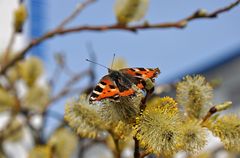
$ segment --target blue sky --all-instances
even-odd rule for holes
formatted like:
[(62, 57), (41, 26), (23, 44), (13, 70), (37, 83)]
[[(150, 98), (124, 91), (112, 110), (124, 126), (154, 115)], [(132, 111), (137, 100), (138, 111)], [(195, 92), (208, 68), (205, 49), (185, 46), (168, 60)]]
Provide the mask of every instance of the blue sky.
[[(97, 56), (97, 62), (107, 66), (111, 63), (112, 57), (115, 52), (117, 56), (127, 59), (129, 67), (159, 67), (162, 73), (157, 80), (158, 83), (166, 82), (173, 78), (210, 64), (226, 56), (230, 55), (231, 50), (236, 49), (240, 49), (240, 6), (238, 6), (230, 11), (221, 15), (215, 19), (206, 19), (193, 21), (184, 29), (170, 29), (148, 30), (139, 31), (137, 34), (123, 31), (91, 32), (87, 32), (75, 33), (63, 36), (59, 36), (44, 43), (46, 48), (44, 53), (46, 57), (46, 68), (50, 73), (53, 68), (53, 53), (60, 52), (65, 52), (68, 64), (76, 73), (84, 70), (90, 65), (84, 59), (89, 58), (86, 47), (86, 43), (90, 41), (92, 44)], [(145, 18), (150, 23), (169, 22), (176, 21), (191, 14), (200, 8), (204, 8), (210, 12), (214, 10), (225, 6), (234, 1), (204, 0), (199, 1), (193, 0), (180, 1), (178, 0), (151, 0), (147, 14)], [(115, 0), (98, 0), (97, 2), (88, 7), (73, 21), (67, 26), (90, 25), (104, 25), (116, 23), (113, 9)], [(46, 23), (46, 30), (52, 29), (60, 23), (62, 19), (70, 14), (80, 0), (49, 0), (44, 2), (46, 5), (45, 19)], [(97, 80), (107, 73), (106, 69), (97, 66)], [(57, 108), (58, 111), (63, 112), (63, 108)]]
[[(177, 29), (146, 30), (140, 31), (136, 34), (124, 31), (90, 32), (76, 33), (55, 38), (47, 42), (45, 55), (49, 57), (55, 52), (62, 52), (66, 53), (69, 64), (76, 71), (84, 70), (88, 65), (84, 59), (88, 57), (86, 45), (89, 40), (92, 43), (97, 55), (98, 62), (104, 65), (109, 65), (112, 59), (113, 53), (126, 59), (130, 67), (140, 66), (143, 67), (159, 67), (162, 73), (157, 82), (165, 82), (169, 79), (177, 75), (202, 66), (206, 63), (211, 62), (227, 53), (232, 49), (237, 48), (240, 42), (239, 30), (240, 26), (240, 7), (238, 6), (229, 12), (222, 14), (216, 19), (211, 19), (197, 20), (190, 23), (186, 28), (181, 30)], [(198, 9), (203, 8), (209, 11), (209, 12), (229, 4), (234, 1), (223, 1), (215, 0), (209, 1), (205, 0), (201, 1), (190, 0), (184, 1), (171, 0), (167, 1), (154, 1), (150, 1), (149, 9), (145, 18), (150, 23), (154, 23), (175, 21), (189, 15)], [(100, 0), (88, 7), (71, 23), (67, 26), (74, 26), (86, 24), (91, 25), (95, 25), (112, 24), (116, 22), (113, 9), (115, 1), (110, 0), (104, 1)], [(79, 0), (59, 0), (58, 2), (51, 0), (47, 2), (46, 23), (47, 30), (53, 28), (65, 17), (68, 16), (75, 7)], [(105, 74), (107, 70), (98, 67), (98, 78)], [(51, 58), (48, 58), (48, 60), (51, 65)]]

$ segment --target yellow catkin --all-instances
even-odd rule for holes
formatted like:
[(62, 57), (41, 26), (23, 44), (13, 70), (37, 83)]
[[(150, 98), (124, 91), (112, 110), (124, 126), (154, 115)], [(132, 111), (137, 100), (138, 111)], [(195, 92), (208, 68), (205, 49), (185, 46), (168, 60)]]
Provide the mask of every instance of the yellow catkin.
[(103, 100), (98, 112), (101, 116), (102, 120), (104, 120), (105, 121), (108, 128), (114, 135), (115, 139), (116, 138), (124, 139), (129, 137), (132, 133), (132, 129), (133, 123), (134, 125), (136, 121), (136, 117), (138, 117), (140, 113), (140, 109), (141, 101), (144, 96), (140, 90), (137, 90), (136, 95), (137, 96), (121, 97), (120, 97), (118, 102), (112, 101), (107, 99)]
[(15, 104), (15, 100), (13, 95), (11, 93), (0, 87), (0, 112), (5, 110), (13, 108)]
[[(120, 97), (118, 102), (106, 99), (102, 101), (102, 104), (100, 108), (99, 109), (99, 113), (100, 113), (102, 118), (110, 123), (110, 124), (115, 122), (121, 121), (130, 124), (135, 122), (135, 118), (139, 115), (141, 102), (143, 98), (144, 97), (142, 92), (140, 89), (136, 89), (136, 93), (135, 96), (124, 97)], [(135, 88), (137, 87), (135, 86), (134, 86)]]
[(182, 149), (190, 153), (195, 153), (200, 152), (202, 148), (206, 145), (207, 142), (206, 137), (206, 129), (201, 126), (199, 121), (197, 120), (192, 119), (190, 120), (191, 119), (184, 121), (183, 128), (183, 133), (182, 142), (183, 146)]
[(29, 87), (33, 86), (34, 84), (41, 75), (42, 75), (43, 71), (43, 64), (41, 60), (36, 57), (30, 57), (20, 63), (19, 64), (18, 70), (21, 77)]
[(40, 113), (44, 111), (50, 99), (50, 92), (49, 87), (41, 85), (41, 86), (36, 84), (33, 86), (28, 88), (26, 93), (23, 98), (24, 98), (23, 100), (22, 107), (26, 109), (31, 111), (35, 111), (40, 112)]
[(207, 128), (216, 136), (220, 138), (223, 143), (225, 148), (228, 150), (238, 152), (240, 152), (240, 119), (238, 116), (234, 115), (226, 115), (228, 116), (219, 117), (214, 121), (210, 123), (207, 124)]
[(213, 96), (212, 92), (212, 88), (209, 83), (206, 82), (204, 77), (197, 75), (197, 76), (190, 77), (192, 76), (186, 76), (182, 81), (177, 84), (177, 92), (176, 90), (177, 96), (177, 102), (182, 106), (183, 106), (189, 116), (198, 119), (203, 117), (209, 109), (210, 101), (211, 101)]
[(70, 129), (66, 128), (59, 128), (51, 135), (50, 139), (49, 139), (47, 144), (50, 146), (54, 149), (53, 151), (54, 157), (61, 158), (65, 158), (72, 157), (73, 154), (77, 147), (78, 142), (78, 138)]
[(16, 32), (22, 32), (23, 25), (25, 22), (27, 18), (27, 10), (25, 5), (24, 4), (20, 4), (16, 10), (15, 9), (14, 16), (14, 28)]
[(104, 131), (106, 128), (106, 122), (102, 121), (100, 117), (95, 108), (90, 105), (89, 104), (85, 96), (81, 96), (79, 100), (76, 100), (71, 102), (66, 105), (64, 117), (65, 119), (69, 124), (80, 136), (85, 137), (92, 138), (96, 138), (98, 135), (98, 133)]
[(181, 147), (182, 130), (182, 118), (176, 106), (176, 102), (171, 98), (167, 97), (168, 98), (162, 98), (157, 101), (154, 101), (155, 105), (152, 104), (147, 106), (145, 110), (142, 114), (137, 120), (137, 124), (134, 128), (135, 133), (136, 137), (139, 141), (141, 146), (145, 148), (149, 152), (154, 152), (152, 153), (168, 156), (172, 155), (179, 151)]
[(117, 57), (115, 60), (114, 58), (113, 65), (110, 65), (109, 67), (114, 70), (118, 70), (123, 68), (127, 68), (128, 67), (127, 63), (125, 59), (121, 57)]
[(138, 21), (142, 19), (146, 13), (148, 6), (149, 1), (147, 0), (117, 0), (115, 6), (115, 12), (117, 20), (119, 24), (124, 25), (128, 24), (129, 22)]
[(42, 157), (47, 158), (52, 158), (52, 148), (48, 145), (37, 145), (39, 146), (35, 146), (29, 153), (28, 158), (44, 158)]

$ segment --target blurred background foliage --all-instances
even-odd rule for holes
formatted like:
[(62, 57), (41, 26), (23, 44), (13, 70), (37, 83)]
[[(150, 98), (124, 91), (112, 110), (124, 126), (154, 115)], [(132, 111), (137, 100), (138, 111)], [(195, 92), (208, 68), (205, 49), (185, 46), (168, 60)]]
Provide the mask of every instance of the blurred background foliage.
[[(96, 0), (88, 0), (77, 5), (76, 9), (54, 29), (33, 40), (19, 52), (13, 49), (14, 42), (17, 35), (24, 33), (24, 26), (29, 16), (26, 2), (20, 1), (13, 14), (12, 33), (5, 51), (0, 54), (1, 71), (0, 82), (0, 111), (3, 119), (0, 131), (0, 158), (21, 156), (15, 150), (14, 145), (18, 144), (25, 152), (22, 157), (37, 158), (101, 157), (174, 157), (180, 153), (184, 153), (181, 157), (213, 157), (222, 152), (231, 157), (239, 157), (240, 149), (240, 118), (238, 114), (229, 113), (232, 102), (227, 100), (219, 103), (214, 100), (214, 90), (220, 86), (222, 82), (215, 78), (209, 81), (201, 75), (186, 76), (182, 80), (172, 81), (166, 84), (157, 84), (150, 80), (146, 81), (146, 91), (140, 90), (134, 84), (135, 96), (120, 97), (118, 102), (114, 102), (108, 99), (104, 99), (99, 102), (89, 103), (88, 97), (95, 85), (96, 73), (96, 66), (92, 62), (86, 70), (79, 72), (73, 72), (64, 53), (55, 53), (55, 59), (53, 71), (50, 75), (42, 59), (38, 56), (26, 55), (30, 49), (35, 47), (42, 42), (57, 35), (73, 32), (78, 32), (64, 27), (84, 9)], [(81, 26), (75, 30), (104, 31), (114, 29), (136, 32), (140, 29), (165, 28), (184, 28), (192, 20), (202, 18), (214, 18), (219, 14), (229, 10), (238, 5), (239, 1), (233, 3), (212, 13), (204, 10), (198, 10), (188, 17), (174, 23), (152, 24), (144, 19), (149, 7), (149, 0), (116, 0), (114, 7), (115, 16), (117, 21), (115, 25), (97, 26)], [(117, 57), (109, 67), (116, 70), (128, 67), (127, 62), (124, 58)], [(66, 103), (64, 116), (57, 112), (51, 110), (52, 105), (64, 98)], [(213, 137), (221, 140), (220, 147), (213, 150), (203, 150)], [(46, 132), (46, 127), (50, 126), (47, 117), (51, 117), (59, 122), (51, 132)], [(96, 62), (96, 53), (90, 43), (88, 50), (90, 59)], [(148, 90), (155, 85), (155, 91), (149, 96)], [(63, 76), (67, 78), (64, 83), (59, 81)], [(99, 151), (106, 152), (101, 155)], [(83, 81), (87, 83), (79, 85)]]

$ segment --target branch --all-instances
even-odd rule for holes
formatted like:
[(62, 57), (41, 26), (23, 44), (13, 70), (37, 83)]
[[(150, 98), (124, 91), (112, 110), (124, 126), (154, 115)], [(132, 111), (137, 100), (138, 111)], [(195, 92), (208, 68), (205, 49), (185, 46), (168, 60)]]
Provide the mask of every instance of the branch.
[(140, 156), (140, 149), (139, 140), (134, 136), (133, 138), (135, 142), (134, 154), (134, 158), (140, 158), (141, 154)]
[(16, 33), (15, 29), (12, 33), (8, 44), (4, 55), (4, 59), (3, 62), (4, 64), (8, 62), (12, 47), (15, 41)]
[(78, 4), (76, 8), (72, 13), (73, 14), (71, 14), (64, 20), (62, 22), (57, 28), (57, 29), (61, 29), (68, 23), (74, 19), (85, 7), (92, 3), (96, 1), (97, 0), (86, 0), (85, 2)]
[(63, 97), (70, 94), (82, 91), (80, 88), (77, 88), (73, 89), (72, 86), (73, 85), (78, 82), (78, 81), (84, 77), (89, 75), (90, 73), (91, 75), (91, 70), (89, 69), (88, 71), (88, 69), (84, 71), (79, 73), (80, 74), (77, 74), (73, 76), (69, 80), (63, 87), (63, 88), (59, 93), (54, 96), (52, 96), (50, 100), (45, 107), (46, 108), (51, 104), (57, 101)]
[(201, 125), (205, 125), (203, 124), (208, 121), (211, 117), (211, 116), (217, 112), (218, 112), (228, 109), (232, 104), (232, 102), (230, 101), (226, 101), (228, 102), (225, 102), (221, 104), (216, 105), (210, 108), (208, 112), (203, 118), (201, 124)]
[(150, 24), (146, 23), (138, 25), (130, 26), (121, 25), (115, 24), (111, 25), (93, 26), (82, 26), (74, 27), (66, 29), (61, 29), (57, 28), (53, 30), (48, 32), (42, 36), (38, 38), (33, 40), (21, 51), (17, 54), (15, 58), (14, 58), (7, 64), (3, 66), (0, 70), (0, 74), (2, 75), (6, 72), (8, 68), (12, 66), (17, 62), (22, 59), (23, 59), (26, 54), (32, 47), (37, 45), (48, 39), (49, 39), (57, 35), (61, 35), (75, 32), (88, 31), (102, 31), (117, 30), (121, 30), (135, 32), (139, 30), (156, 29), (170, 28), (174, 28), (181, 29), (187, 26), (188, 23), (194, 20), (199, 19), (204, 19), (215, 18), (219, 15), (228, 11), (237, 6), (240, 2), (240, 0), (236, 0), (235, 2), (223, 8), (217, 9), (217, 10), (210, 13), (207, 13), (207, 12), (203, 10), (199, 10), (187, 17), (180, 20), (176, 22), (170, 22), (154, 24)]
[(12, 60), (5, 64), (0, 64), (0, 75), (2, 75), (6, 73), (7, 69), (14, 65), (15, 63), (24, 58), (24, 57), (29, 50), (34, 46), (35, 46), (52, 37), (56, 34), (58, 34), (58, 30), (60, 30), (68, 23), (72, 20), (86, 7), (90, 4), (96, 1), (97, 0), (87, 0), (81, 4), (79, 4), (77, 8), (74, 10), (72, 14), (65, 19), (52, 31), (48, 32), (42, 36), (38, 38), (34, 39), (24, 48), (19, 52), (18, 53)]

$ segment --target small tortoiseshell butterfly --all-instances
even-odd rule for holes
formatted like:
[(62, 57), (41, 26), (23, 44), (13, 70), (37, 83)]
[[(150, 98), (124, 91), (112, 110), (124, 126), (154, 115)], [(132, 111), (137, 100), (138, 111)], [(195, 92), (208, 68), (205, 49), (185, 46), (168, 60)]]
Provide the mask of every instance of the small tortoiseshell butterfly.
[(154, 79), (160, 72), (159, 68), (126, 68), (118, 70), (113, 70), (107, 67), (109, 74), (104, 76), (100, 81), (92, 92), (89, 99), (89, 102), (98, 101), (99, 101), (106, 98), (115, 100), (116, 101), (120, 98), (118, 97), (130, 96), (135, 94), (135, 90), (132, 88), (133, 84), (137, 86), (138, 88), (142, 90), (147, 90), (145, 89), (146, 83), (146, 79), (151, 79), (154, 83)]

